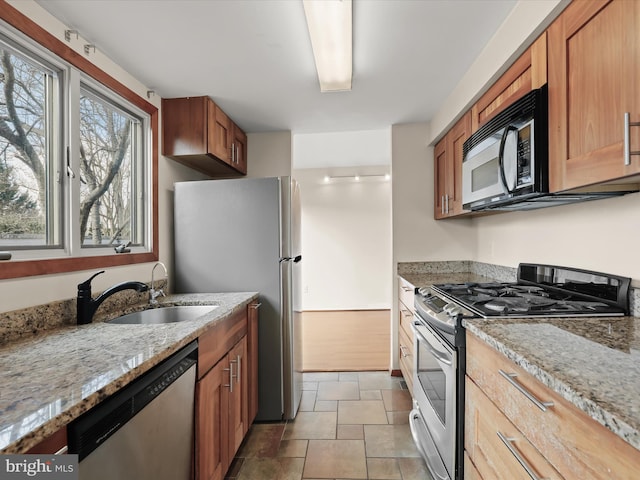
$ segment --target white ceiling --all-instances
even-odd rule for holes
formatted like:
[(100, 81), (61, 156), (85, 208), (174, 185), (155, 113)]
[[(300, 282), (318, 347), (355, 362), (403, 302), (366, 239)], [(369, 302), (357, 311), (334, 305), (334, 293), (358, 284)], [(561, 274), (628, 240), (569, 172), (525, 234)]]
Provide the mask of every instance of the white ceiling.
[(35, 0), (44, 8), (91, 43), (136, 78), (163, 98), (186, 96), (209, 95), (247, 132), (290, 130), (296, 133), (331, 132), (387, 128), (392, 124), (429, 121), (490, 38), (515, 5), (518, 0), (353, 0), (354, 38), (354, 75), (352, 92), (320, 93), (301, 0)]

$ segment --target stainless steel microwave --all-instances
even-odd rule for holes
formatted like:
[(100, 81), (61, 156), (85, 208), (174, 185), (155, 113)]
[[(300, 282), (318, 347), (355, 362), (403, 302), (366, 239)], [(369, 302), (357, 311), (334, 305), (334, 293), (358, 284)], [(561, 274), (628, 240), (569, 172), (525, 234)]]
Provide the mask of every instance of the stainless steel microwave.
[(508, 107), (468, 138), (463, 145), (462, 190), (463, 208), (477, 210), (507, 205), (532, 198), (548, 192), (548, 148), (547, 91), (546, 86), (532, 91)]

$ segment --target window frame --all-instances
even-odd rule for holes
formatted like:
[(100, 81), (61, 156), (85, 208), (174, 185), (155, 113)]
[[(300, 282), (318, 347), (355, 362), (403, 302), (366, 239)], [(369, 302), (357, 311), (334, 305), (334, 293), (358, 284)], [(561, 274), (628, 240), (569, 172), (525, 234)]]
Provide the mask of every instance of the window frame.
[(117, 254), (117, 253), (88, 255), (84, 252), (79, 256), (68, 256), (56, 258), (0, 261), (0, 280), (111, 267), (158, 261), (158, 144), (159, 112), (157, 107), (148, 102), (143, 98), (94, 64), (26, 16), (3, 0), (1, 0), (0, 19), (78, 70), (84, 75), (92, 79), (149, 115), (150, 137), (147, 144), (151, 158), (150, 164), (149, 193), (147, 197), (150, 204), (150, 223), (148, 251)]

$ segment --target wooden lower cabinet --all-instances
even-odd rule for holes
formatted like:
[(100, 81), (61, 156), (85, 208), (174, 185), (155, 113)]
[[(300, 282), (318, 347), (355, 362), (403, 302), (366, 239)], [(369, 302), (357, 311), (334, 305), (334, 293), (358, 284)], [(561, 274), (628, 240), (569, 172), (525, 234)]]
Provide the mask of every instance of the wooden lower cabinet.
[[(465, 425), (465, 452), (484, 480), (532, 478), (515, 458), (519, 455), (540, 478), (588, 479), (592, 480), (637, 479), (640, 471), (640, 451), (600, 424), (503, 355), (472, 334), (467, 333)], [(498, 431), (504, 436), (511, 449), (498, 437)], [(521, 390), (527, 391), (530, 396), (525, 396)], [(535, 400), (543, 406), (544, 410), (533, 401)]]
[[(250, 304), (246, 314), (231, 316), (227, 325), (218, 325), (218, 332), (214, 327), (207, 338), (201, 339), (199, 348), (206, 344), (211, 347), (209, 351), (199, 352), (199, 364), (211, 362), (210, 350), (224, 350), (218, 356), (214, 366), (206, 370), (199, 370), (199, 380), (196, 384), (195, 464), (197, 480), (222, 480), (249, 429), (257, 411), (257, 327), (258, 317), (256, 304)], [(229, 347), (228, 338), (236, 343)], [(203, 363), (200, 359), (207, 359)]]
[(228, 398), (227, 391), (223, 380), (226, 376), (224, 370), (225, 364), (221, 361), (208, 372), (196, 385), (196, 479), (201, 480), (222, 480), (227, 470), (229, 463), (226, 450), (223, 446), (224, 439), (227, 435), (228, 429)]

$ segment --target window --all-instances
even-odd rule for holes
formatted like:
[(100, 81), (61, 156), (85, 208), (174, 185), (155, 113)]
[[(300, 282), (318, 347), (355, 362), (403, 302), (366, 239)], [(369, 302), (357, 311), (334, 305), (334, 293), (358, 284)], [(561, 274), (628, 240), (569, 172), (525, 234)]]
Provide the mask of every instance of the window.
[[(96, 268), (157, 260), (157, 170), (157, 108), (108, 75), (10, 6), (0, 10), (0, 18), (9, 24), (0, 23), (0, 251), (11, 251), (12, 260), (0, 263), (0, 279)], [(116, 252), (115, 246), (128, 244), (127, 254)], [(22, 34), (13, 29), (11, 24), (18, 26)]]
[(144, 208), (144, 152), (142, 148), (144, 135), (142, 118), (124, 111), (107, 99), (83, 85), (81, 89), (80, 102), (80, 146), (79, 150), (80, 196), (79, 212), (80, 232), (83, 247), (95, 247), (125, 243), (130, 243), (137, 246), (144, 244)]
[(38, 248), (57, 246), (61, 247), (61, 227), (58, 213), (61, 209), (60, 189), (54, 173), (60, 170), (59, 157), (54, 149), (61, 134), (56, 127), (57, 106), (60, 98), (60, 72), (50, 68), (34, 57), (27, 57), (15, 49), (6, 41), (0, 41), (0, 212), (0, 249)]

